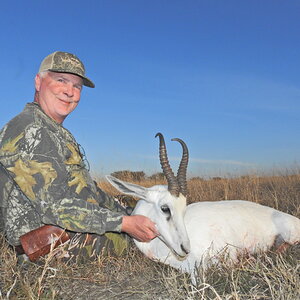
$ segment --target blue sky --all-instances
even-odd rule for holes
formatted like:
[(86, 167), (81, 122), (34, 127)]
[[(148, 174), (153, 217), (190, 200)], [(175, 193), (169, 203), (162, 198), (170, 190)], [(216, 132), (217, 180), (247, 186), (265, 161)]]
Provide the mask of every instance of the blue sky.
[(43, 58), (50, 53), (57, 50), (72, 52), (78, 55), (85, 64), (88, 76), (96, 83), (96, 89), (84, 88), (79, 106), (64, 123), (85, 149), (93, 173), (101, 176), (117, 170), (142, 170), (149, 174), (160, 171), (158, 159), (158, 140), (153, 137), (161, 131), (165, 136), (172, 167), (176, 170), (181, 152), (180, 144), (169, 140), (177, 136), (187, 142), (190, 152), (189, 176), (217, 176), (228, 173), (233, 174), (267, 171), (274, 168), (291, 168), (299, 165), (300, 131), (300, 1), (254, 0), (249, 1), (185, 0), (151, 0), (40, 1), (26, 0), (1, 3), (0, 15), (1, 71), (0, 77), (2, 90), (1, 100), (0, 127), (22, 110), (26, 102), (32, 102), (34, 92), (33, 79)]

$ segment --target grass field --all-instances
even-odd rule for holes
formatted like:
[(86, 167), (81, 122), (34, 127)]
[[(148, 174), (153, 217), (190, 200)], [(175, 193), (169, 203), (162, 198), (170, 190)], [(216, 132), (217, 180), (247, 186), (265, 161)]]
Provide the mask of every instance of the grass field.
[[(300, 246), (296, 245), (292, 247), (285, 253), (279, 255), (272, 252), (260, 253), (253, 257), (240, 261), (238, 265), (233, 266), (225, 261), (213, 266), (205, 271), (198, 269), (198, 283), (196, 287), (191, 285), (188, 274), (182, 274), (170, 267), (148, 260), (134, 247), (123, 257), (103, 256), (92, 262), (84, 264), (66, 264), (56, 259), (51, 253), (37, 264), (18, 265), (14, 252), (10, 249), (2, 237), (0, 237), (0, 299), (229, 299), (285, 299), (295, 300), (300, 299)], [(242, 199), (261, 203), (291, 214), (300, 217), (300, 171), (293, 174), (279, 174), (272, 176), (264, 176), (252, 175), (235, 178), (217, 178), (206, 180), (195, 178), (189, 180), (188, 185), (190, 196), (190, 202), (199, 201), (211, 201), (227, 199)], [(118, 194), (108, 183), (100, 181), (99, 185), (110, 194)], [(164, 182), (156, 182), (148, 180), (138, 183), (147, 186)]]

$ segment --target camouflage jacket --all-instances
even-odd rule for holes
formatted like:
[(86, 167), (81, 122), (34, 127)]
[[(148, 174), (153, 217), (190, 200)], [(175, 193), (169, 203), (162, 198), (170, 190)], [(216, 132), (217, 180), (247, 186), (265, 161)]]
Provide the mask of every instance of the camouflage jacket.
[[(121, 206), (111, 197), (97, 187), (85, 165), (83, 156), (76, 141), (70, 132), (47, 116), (41, 109), (37, 103), (28, 103), (22, 112), (10, 121), (0, 132), (0, 162), (8, 172), (8, 177), (2, 172), (0, 179), (0, 203), (2, 214), (2, 225), (10, 243), (14, 245), (19, 244), (19, 236), (44, 224), (56, 225), (71, 231), (101, 234), (109, 231), (120, 232), (121, 228), (122, 218), (125, 213)], [(17, 185), (13, 186), (10, 176), (14, 179)]]

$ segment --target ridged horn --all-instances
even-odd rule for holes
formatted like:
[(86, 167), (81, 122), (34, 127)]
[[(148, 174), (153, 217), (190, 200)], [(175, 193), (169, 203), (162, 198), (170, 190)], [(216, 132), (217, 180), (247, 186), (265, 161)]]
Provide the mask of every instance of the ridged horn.
[(177, 180), (180, 188), (180, 192), (185, 196), (187, 197), (188, 193), (187, 182), (187, 178), (186, 180), (188, 162), (189, 158), (189, 154), (188, 149), (184, 141), (178, 138), (173, 138), (172, 141), (177, 141), (181, 144), (183, 151), (182, 158), (178, 169), (177, 176)]
[(155, 137), (159, 136), (159, 154), (160, 162), (163, 172), (166, 177), (168, 184), (168, 189), (171, 194), (178, 197), (180, 189), (176, 178), (170, 166), (167, 155), (166, 147), (163, 135), (160, 133), (156, 133)]

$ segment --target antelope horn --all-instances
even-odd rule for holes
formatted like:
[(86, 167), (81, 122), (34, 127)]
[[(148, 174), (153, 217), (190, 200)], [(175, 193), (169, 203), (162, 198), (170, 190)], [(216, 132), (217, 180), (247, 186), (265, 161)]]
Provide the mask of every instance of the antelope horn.
[(180, 189), (176, 178), (169, 164), (168, 158), (167, 155), (166, 147), (163, 135), (161, 133), (157, 133), (155, 137), (159, 136), (160, 143), (159, 146), (159, 154), (160, 162), (163, 172), (166, 177), (168, 184), (168, 189), (171, 194), (178, 197), (179, 195), (179, 191)]
[(187, 170), (189, 155), (188, 149), (185, 143), (185, 142), (178, 138), (173, 138), (172, 141), (177, 141), (181, 144), (183, 151), (182, 157), (179, 168), (178, 167), (177, 177), (177, 181), (179, 185), (180, 189), (180, 191), (186, 198), (188, 193), (187, 184), (187, 180), (186, 178)]

